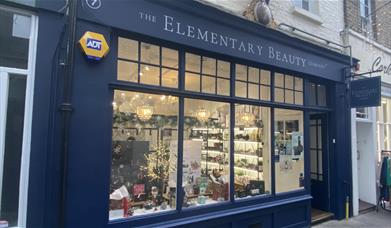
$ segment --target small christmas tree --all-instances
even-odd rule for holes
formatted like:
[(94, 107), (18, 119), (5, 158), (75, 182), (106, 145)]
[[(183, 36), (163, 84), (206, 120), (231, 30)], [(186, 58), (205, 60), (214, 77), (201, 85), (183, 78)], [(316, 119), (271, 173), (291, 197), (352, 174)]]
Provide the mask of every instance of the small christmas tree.
[[(145, 155), (147, 165), (140, 167), (141, 171), (146, 173), (148, 177), (157, 187), (161, 189), (161, 193), (164, 194), (164, 188), (167, 183), (171, 171), (175, 173), (176, 169), (176, 154), (171, 154), (168, 147), (162, 143), (158, 143), (157, 145), (153, 147), (151, 152)], [(170, 160), (170, 156), (174, 156)]]

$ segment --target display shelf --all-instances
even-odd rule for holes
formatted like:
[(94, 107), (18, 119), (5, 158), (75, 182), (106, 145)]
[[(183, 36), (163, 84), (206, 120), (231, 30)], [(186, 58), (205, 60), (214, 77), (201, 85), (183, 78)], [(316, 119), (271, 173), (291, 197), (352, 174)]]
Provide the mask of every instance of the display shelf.
[(240, 140), (236, 140), (233, 142), (238, 143), (236, 142), (241, 143), (257, 143), (262, 144), (262, 142), (254, 141), (250, 141)]
[(255, 173), (263, 172), (264, 171), (260, 171), (252, 169), (245, 168), (236, 166), (234, 166), (234, 169), (245, 171), (247, 171)]

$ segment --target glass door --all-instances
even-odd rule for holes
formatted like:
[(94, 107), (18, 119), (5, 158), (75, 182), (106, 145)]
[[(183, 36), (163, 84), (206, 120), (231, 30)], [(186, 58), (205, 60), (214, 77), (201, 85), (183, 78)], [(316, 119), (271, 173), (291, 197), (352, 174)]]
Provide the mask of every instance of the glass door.
[(6, 73), (8, 72), (0, 72), (0, 220), (4, 220), (8, 222), (10, 227), (18, 225), (20, 182), (21, 172), (23, 139), (24, 129), (25, 100), (26, 98), (26, 75)]

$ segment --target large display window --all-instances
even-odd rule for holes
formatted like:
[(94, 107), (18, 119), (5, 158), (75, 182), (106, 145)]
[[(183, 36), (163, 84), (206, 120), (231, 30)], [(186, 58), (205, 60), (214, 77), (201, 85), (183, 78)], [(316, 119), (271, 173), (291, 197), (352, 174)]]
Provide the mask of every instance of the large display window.
[(303, 112), (294, 110), (282, 109), (275, 109), (275, 123), (274, 121), (275, 129), (275, 165), (276, 187), (276, 192), (278, 193), (302, 189), (304, 188), (304, 141), (303, 118)]
[(235, 107), (235, 118), (234, 155), (235, 161), (234, 165), (235, 179), (235, 198), (248, 198), (254, 196), (271, 193), (270, 170), (270, 108), (257, 106), (237, 104)]
[(112, 156), (111, 182), (110, 189), (110, 219), (141, 215), (151, 213), (175, 209), (176, 188), (176, 184), (178, 125), (178, 98), (173, 96), (160, 95), (116, 90), (114, 94), (113, 111)]
[[(303, 112), (304, 78), (277, 73), (272, 70), (239, 64), (221, 59), (201, 55), (125, 38), (119, 38), (118, 45), (117, 78), (128, 90), (114, 90), (113, 106), (112, 149), (112, 159), (109, 219), (136, 217), (176, 210), (181, 211), (224, 203), (234, 203), (265, 196), (269, 197), (279, 193), (304, 189), (304, 135)], [(295, 105), (297, 110), (274, 107), (274, 101), (281, 107), (288, 103), (290, 107)], [(139, 84), (146, 85), (144, 90)]]
[(184, 188), (183, 205), (184, 208), (227, 201), (229, 200), (229, 190), (230, 172), (229, 168), (230, 142), (229, 126), (230, 116), (230, 107), (229, 103), (192, 99), (185, 99), (183, 157), (183, 175), (182, 180)]

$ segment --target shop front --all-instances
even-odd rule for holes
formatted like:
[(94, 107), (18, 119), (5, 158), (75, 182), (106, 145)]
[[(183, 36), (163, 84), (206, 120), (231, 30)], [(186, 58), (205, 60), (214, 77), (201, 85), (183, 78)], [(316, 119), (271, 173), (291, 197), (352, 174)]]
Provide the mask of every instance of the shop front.
[(363, 36), (351, 30), (349, 32), (349, 42), (352, 46), (353, 54), (354, 57), (360, 59), (360, 71), (356, 73), (363, 75), (358, 76), (362, 78), (381, 76), (381, 104), (377, 107), (364, 107), (352, 109), (352, 151), (353, 195), (353, 214), (357, 216), (360, 212), (364, 212), (375, 207), (379, 196), (378, 191), (379, 176), (382, 159), (391, 148), (389, 145), (390, 139), (390, 124), (389, 122), (391, 114), (390, 110), (391, 84), (390, 75), (391, 77), (391, 51), (385, 47), (375, 42), (369, 44), (367, 39)]
[[(111, 51), (101, 60), (88, 58), (82, 50), (75, 55), (72, 91), (72, 113), (70, 131), (66, 194), (64, 202), (64, 219), (66, 227), (130, 227), (139, 226), (162, 227), (168, 226), (247, 227), (305, 227), (311, 224), (311, 208), (327, 211), (339, 219), (345, 217), (346, 198), (351, 198), (350, 160), (350, 124), (345, 77), (350, 67), (350, 58), (234, 16), (197, 2), (137, 1), (99, 1), (99, 7), (92, 7), (87, 1), (79, 4), (76, 37), (80, 38), (88, 31), (103, 35)], [(42, 30), (47, 32), (61, 22), (52, 15), (42, 19), (46, 25)], [(86, 37), (88, 47), (101, 50), (102, 40)]]

